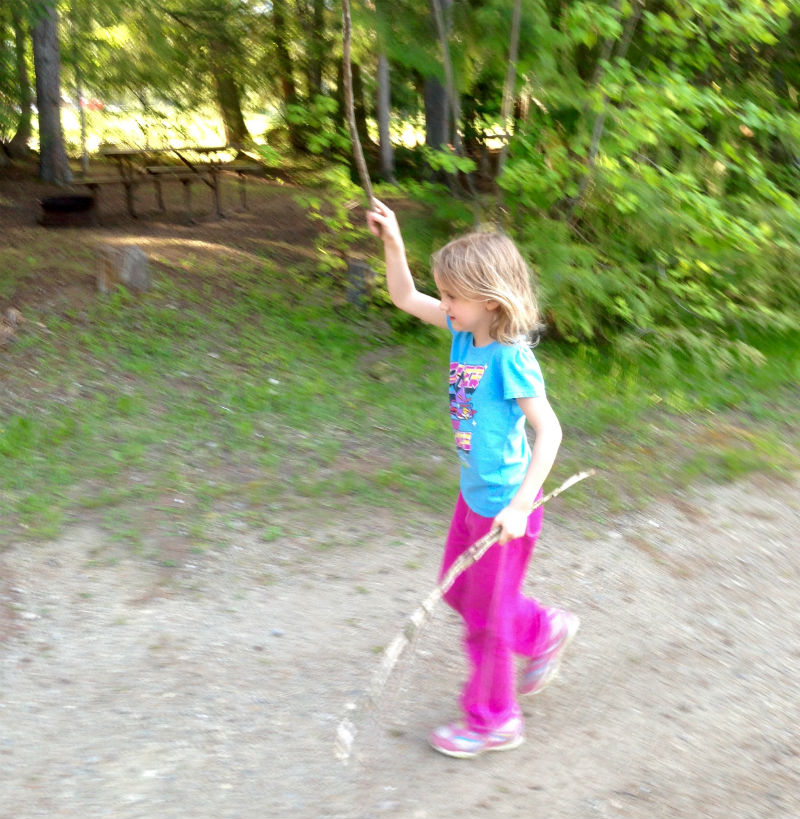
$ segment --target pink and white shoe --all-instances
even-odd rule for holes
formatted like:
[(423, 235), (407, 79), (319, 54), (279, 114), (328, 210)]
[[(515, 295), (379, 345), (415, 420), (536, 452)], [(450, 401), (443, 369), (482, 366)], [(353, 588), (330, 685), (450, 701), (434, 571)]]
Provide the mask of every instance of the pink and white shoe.
[(429, 736), (429, 742), (434, 749), (448, 756), (460, 758), (472, 758), (484, 752), (510, 750), (524, 743), (523, 722), (520, 717), (513, 717), (494, 731), (484, 733), (471, 730), (460, 720), (435, 729)]
[(573, 639), (578, 630), (580, 623), (578, 616), (570, 612), (559, 609), (548, 609), (548, 616), (551, 630), (550, 635), (550, 641), (546, 649), (540, 654), (529, 659), (524, 669), (519, 689), (521, 695), (537, 694), (556, 678), (564, 651)]

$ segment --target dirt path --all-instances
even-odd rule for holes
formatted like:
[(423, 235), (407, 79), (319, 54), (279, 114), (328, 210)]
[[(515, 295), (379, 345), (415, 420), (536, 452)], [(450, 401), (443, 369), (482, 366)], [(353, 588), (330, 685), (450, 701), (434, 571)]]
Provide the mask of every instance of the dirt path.
[(529, 741), (515, 752), (459, 762), (436, 754), (423, 741), (430, 726), (450, 717), (463, 671), (456, 620), (441, 608), (377, 714), (362, 714), (354, 764), (344, 767), (333, 758), (333, 738), (344, 704), (364, 688), (383, 648), (430, 586), (438, 563), (441, 531), (371, 519), (359, 525), (373, 545), (321, 548), (335, 536), (335, 528), (307, 536), (308, 524), (296, 520), (294, 538), (268, 545), (243, 537), (169, 571), (122, 552), (91, 525), (71, 530), (61, 541), (43, 545), (15, 544), (0, 554), (0, 818), (57, 816), (61, 819), (332, 817), (800, 817), (800, 616), (799, 483), (777, 483), (758, 478), (737, 486), (711, 489), (621, 519), (560, 522), (555, 500), (528, 582), (543, 599), (572, 606), (584, 623), (557, 683), (525, 705)]

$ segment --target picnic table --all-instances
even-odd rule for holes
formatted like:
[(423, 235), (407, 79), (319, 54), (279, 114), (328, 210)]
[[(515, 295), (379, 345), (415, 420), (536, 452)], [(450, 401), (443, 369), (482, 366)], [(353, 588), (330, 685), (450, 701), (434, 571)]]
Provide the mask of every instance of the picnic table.
[(122, 184), (125, 190), (127, 209), (131, 216), (137, 218), (135, 196), (137, 186), (145, 182), (153, 182), (157, 206), (160, 211), (165, 210), (161, 184), (165, 181), (178, 181), (183, 185), (187, 222), (193, 222), (191, 203), (191, 188), (193, 183), (200, 182), (208, 186), (212, 192), (215, 215), (220, 218), (224, 217), (220, 199), (221, 175), (228, 172), (235, 173), (239, 178), (241, 208), (247, 210), (245, 182), (247, 175), (262, 172), (262, 166), (254, 161), (225, 161), (223, 153), (232, 153), (236, 150), (228, 146), (202, 146), (188, 145), (159, 148), (109, 148), (100, 152), (102, 156), (113, 161), (118, 173), (102, 176), (75, 178), (74, 184), (88, 187), (98, 203), (101, 188), (110, 184)]

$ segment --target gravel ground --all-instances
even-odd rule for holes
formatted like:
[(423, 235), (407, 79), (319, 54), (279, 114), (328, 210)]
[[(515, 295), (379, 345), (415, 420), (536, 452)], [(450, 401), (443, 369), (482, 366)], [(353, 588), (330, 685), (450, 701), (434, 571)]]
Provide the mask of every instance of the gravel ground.
[(436, 575), (444, 526), (409, 525), (378, 517), (349, 523), (369, 545), (335, 544), (338, 521), (324, 524), (285, 520), (281, 528), (296, 534), (268, 544), (240, 532), (222, 548), (168, 569), (124, 551), (91, 523), (71, 529), (58, 543), (10, 543), (0, 557), (0, 819), (51, 816), (67, 819), (330, 817), (800, 817), (800, 572), (798, 479), (784, 483), (758, 476), (735, 486), (701, 488), (686, 496), (668, 498), (636, 514), (602, 520), (565, 518), (554, 500), (529, 576), (530, 591), (549, 603), (565, 604), (580, 614), (583, 624), (555, 684), (525, 704), (528, 742), (515, 751), (462, 762), (437, 755), (424, 742), (430, 726), (451, 718), (464, 670), (455, 615), (442, 607), (390, 684), (379, 708), (356, 711), (357, 735), (352, 763), (342, 766), (333, 753), (336, 729), (346, 703), (366, 688), (384, 647), (431, 587)]

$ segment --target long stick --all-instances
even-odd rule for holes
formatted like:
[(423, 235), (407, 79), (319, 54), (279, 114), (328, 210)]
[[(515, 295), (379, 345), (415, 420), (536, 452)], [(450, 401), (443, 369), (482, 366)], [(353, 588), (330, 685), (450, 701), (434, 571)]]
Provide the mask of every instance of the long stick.
[(355, 160), (362, 186), (366, 194), (368, 207), (372, 207), (374, 197), (371, 183), (363, 151), (358, 133), (355, 117), (351, 57), (351, 34), (352, 26), (349, 0), (342, 0), (343, 30), (343, 77), (346, 113), (353, 150)]
[[(396, 635), (384, 651), (379, 667), (373, 675), (365, 695), (369, 702), (376, 703), (392, 671), (406, 648), (413, 643), (421, 630), (430, 618), (436, 604), (452, 586), (458, 576), (482, 557), (497, 540), (500, 533), (500, 527), (493, 527), (489, 533), (473, 544), (455, 560), (442, 579), (410, 616), (405, 628)], [(335, 754), (340, 761), (347, 763), (351, 755), (356, 732), (352, 718), (348, 715), (340, 723), (337, 729), (335, 745)], [(577, 483), (595, 474), (595, 470), (591, 469), (573, 475), (557, 488), (536, 501), (531, 511), (546, 503)], [(356, 703), (348, 703), (347, 710), (352, 714), (356, 709)]]

